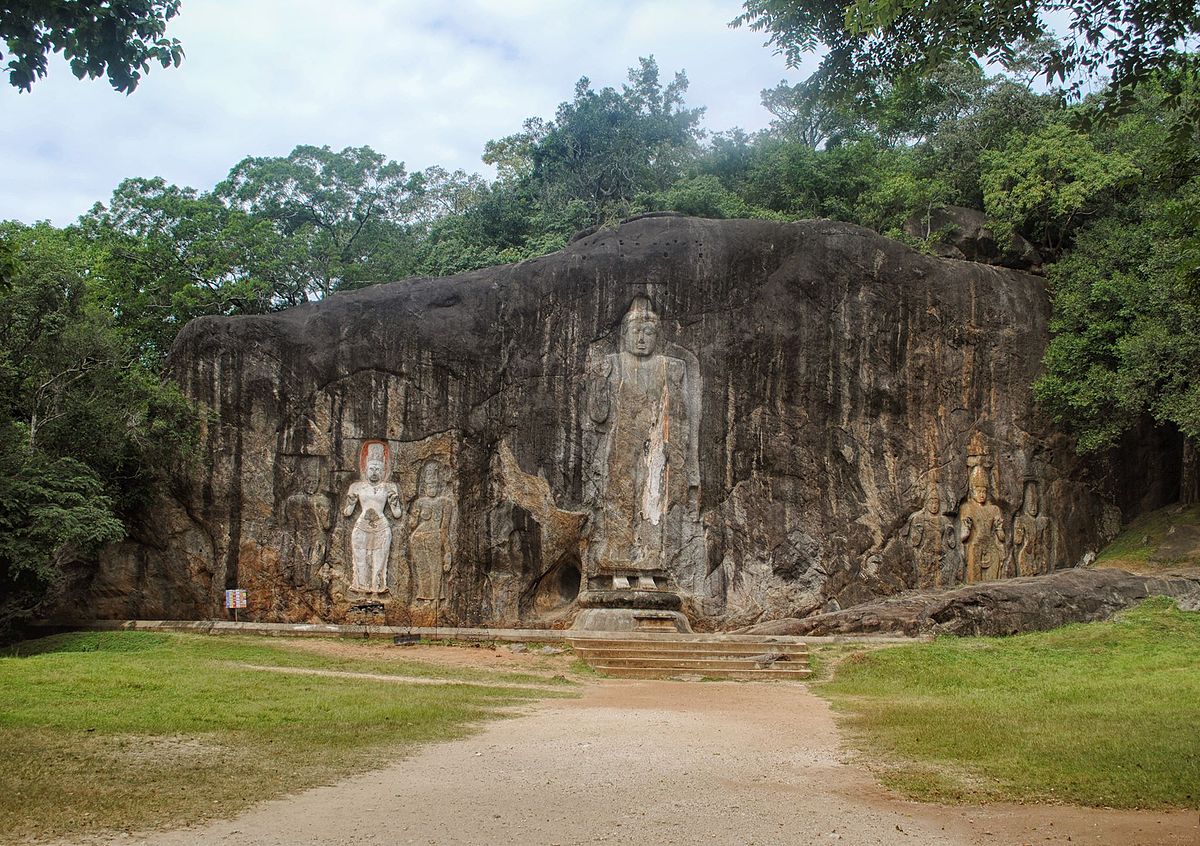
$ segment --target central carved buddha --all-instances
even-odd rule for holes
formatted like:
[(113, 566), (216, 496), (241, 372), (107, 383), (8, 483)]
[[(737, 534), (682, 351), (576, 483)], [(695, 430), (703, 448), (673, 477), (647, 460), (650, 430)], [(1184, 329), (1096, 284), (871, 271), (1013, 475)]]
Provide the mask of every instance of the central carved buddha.
[[(591, 506), (592, 520), (587, 565), (589, 587), (595, 591), (634, 591), (643, 595), (628, 599), (630, 605), (645, 604), (678, 607), (678, 597), (669, 592), (681, 552), (694, 534), (689, 528), (698, 524), (699, 479), (697, 445), (699, 414), (699, 376), (693, 355), (663, 342), (660, 319), (648, 298), (634, 298), (621, 322), (617, 352), (589, 355), (586, 404), (588, 470), (584, 494)], [(663, 597), (645, 596), (647, 591), (663, 591)]]

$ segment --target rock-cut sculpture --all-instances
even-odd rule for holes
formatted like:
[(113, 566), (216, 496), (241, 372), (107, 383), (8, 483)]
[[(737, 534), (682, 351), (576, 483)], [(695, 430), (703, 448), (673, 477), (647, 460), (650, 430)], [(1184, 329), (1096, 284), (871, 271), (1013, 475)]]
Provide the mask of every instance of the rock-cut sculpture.
[(312, 582), (326, 561), (328, 532), (332, 529), (336, 507), (331, 496), (320, 490), (319, 458), (315, 456), (302, 456), (296, 459), (295, 488), (283, 503), (283, 534), (280, 557), (286, 562), (294, 582), (304, 584)]
[(697, 452), (700, 386), (694, 356), (662, 341), (659, 317), (648, 298), (640, 295), (633, 300), (622, 320), (618, 351), (590, 358), (588, 369), (586, 407), (589, 441), (585, 496), (592, 508), (593, 523), (589, 554), (589, 575), (612, 576), (611, 589), (651, 589), (664, 586), (664, 575), (688, 540), (688, 527), (698, 523), (699, 471)]
[(410, 561), (416, 580), (416, 599), (425, 601), (446, 600), (446, 584), (452, 568), (454, 542), (457, 524), (457, 511), (455, 502), (445, 485), (442, 464), (436, 460), (429, 460), (422, 466), (418, 484), (418, 494), (410, 509), (409, 518), (410, 534), (408, 544)]
[(349, 519), (360, 509), (359, 516), (351, 532), (352, 572), (351, 590), (369, 593), (383, 593), (387, 591), (388, 564), (392, 540), (392, 527), (387, 514), (398, 520), (404, 516), (398, 487), (395, 483), (385, 481), (387, 470), (387, 445), (382, 442), (368, 442), (363, 449), (362, 477), (349, 487), (343, 513)]
[(910, 515), (905, 534), (915, 565), (917, 586), (922, 589), (939, 588), (955, 584), (962, 580), (962, 559), (958, 534), (951, 519), (942, 513), (940, 496), (936, 485), (931, 484), (928, 488), (924, 507)]
[(984, 466), (978, 465), (971, 469), (969, 497), (960, 509), (960, 537), (963, 543), (966, 562), (966, 582), (974, 582), (996, 580), (1004, 577), (1006, 542), (1003, 516), (999, 506), (990, 501), (988, 473)]
[(1041, 513), (1039, 483), (1033, 479), (1027, 479), (1025, 483), (1022, 510), (1014, 520), (1013, 533), (1017, 575), (1022, 576), (1042, 575), (1051, 571), (1051, 565), (1049, 544), (1050, 536), (1050, 527), (1048, 518)]

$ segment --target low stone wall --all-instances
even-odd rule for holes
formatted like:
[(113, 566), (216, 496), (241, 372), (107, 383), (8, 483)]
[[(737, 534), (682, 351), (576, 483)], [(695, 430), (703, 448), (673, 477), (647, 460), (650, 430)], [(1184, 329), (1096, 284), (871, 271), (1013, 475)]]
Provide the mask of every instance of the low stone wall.
[(911, 594), (799, 619), (781, 619), (744, 628), (745, 633), (811, 636), (840, 634), (943, 635), (1007, 635), (1051, 629), (1066, 624), (1104, 620), (1152, 596), (1174, 597), (1186, 610), (1200, 611), (1200, 574), (1149, 576), (1108, 569), (1073, 569), (1038, 577), (1012, 579), (991, 583), (972, 585), (945, 592)]

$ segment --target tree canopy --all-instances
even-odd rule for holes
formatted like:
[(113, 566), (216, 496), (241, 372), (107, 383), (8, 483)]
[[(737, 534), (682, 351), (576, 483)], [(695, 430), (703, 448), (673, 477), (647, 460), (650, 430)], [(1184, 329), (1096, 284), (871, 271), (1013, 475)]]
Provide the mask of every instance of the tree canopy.
[(156, 62), (163, 67), (179, 66), (184, 54), (179, 40), (165, 36), (167, 23), (178, 14), (179, 0), (5, 0), (0, 5), (0, 39), (8, 53), (0, 52), (0, 60), (6, 58), (10, 84), (21, 90), (30, 91), (34, 82), (47, 75), (47, 57), (53, 53), (62, 53), (77, 78), (97, 78), (105, 76), (115, 90), (128, 93), (136, 88), (142, 76)]
[[(1107, 77), (1106, 103), (1125, 102), (1135, 86), (1161, 72), (1193, 68), (1188, 50), (1194, 48), (1200, 31), (1200, 15), (1195, 0), (1011, 0), (981, 4), (967, 0), (852, 0), (744, 0), (744, 11), (732, 23), (767, 33), (769, 43), (785, 55), (790, 65), (798, 66), (803, 54), (827, 48), (816, 75), (821, 85), (846, 99), (869, 98), (875, 89), (900, 79), (926, 78), (945, 63), (971, 57), (1012, 70), (1033, 70), (1049, 83), (1061, 85), (1080, 97), (1093, 79)], [(1054, 24), (1065, 19), (1067, 30), (1062, 41), (1055, 38)]]

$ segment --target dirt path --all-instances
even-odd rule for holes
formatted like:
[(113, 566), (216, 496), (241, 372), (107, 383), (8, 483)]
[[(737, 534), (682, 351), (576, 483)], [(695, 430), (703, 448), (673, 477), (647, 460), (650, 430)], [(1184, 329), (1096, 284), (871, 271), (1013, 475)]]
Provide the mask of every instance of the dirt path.
[(325, 787), (260, 805), (234, 819), (152, 836), (122, 837), (110, 842), (181, 846), (216, 844), (303, 846), (403, 844), (727, 844), (1073, 844), (1198, 846), (1200, 833), (1195, 813), (1154, 814), (1039, 807), (946, 808), (898, 801), (879, 789), (863, 769), (847, 762), (826, 704), (801, 685), (606, 681), (590, 684), (580, 700), (542, 702), (523, 716), (494, 723), (472, 738), (429, 747), (398, 763)]

